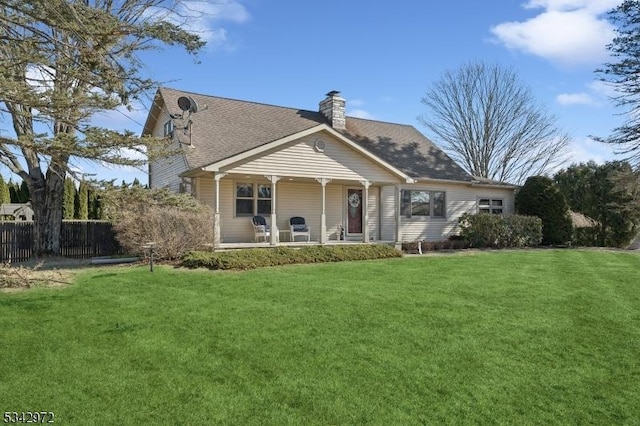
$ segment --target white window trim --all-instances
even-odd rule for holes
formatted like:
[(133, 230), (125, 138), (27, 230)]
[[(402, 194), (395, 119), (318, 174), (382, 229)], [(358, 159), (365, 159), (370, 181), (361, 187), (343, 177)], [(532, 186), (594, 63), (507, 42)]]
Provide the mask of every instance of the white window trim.
[[(271, 187), (271, 196), (273, 192), (272, 184), (267, 181), (243, 180), (238, 180), (233, 182), (233, 201), (234, 217), (241, 218), (252, 217), (256, 215), (261, 215), (265, 216), (270, 214), (272, 212), (264, 213), (258, 213), (258, 200), (271, 200), (272, 203), (274, 198), (265, 198), (259, 197), (258, 189), (258, 185), (265, 185)], [(253, 187), (253, 193), (252, 202), (253, 200), (252, 214), (245, 214), (237, 215), (237, 205), (236, 201), (238, 200), (237, 193), (237, 184), (251, 184)], [(249, 197), (242, 197), (239, 199), (249, 199)]]
[(174, 122), (170, 119), (163, 124), (163, 136), (165, 137), (172, 138), (175, 130)]
[[(476, 213), (481, 213), (480, 210), (481, 210), (480, 203), (481, 200), (489, 200), (489, 214), (494, 214), (493, 212), (494, 208), (493, 205), (493, 201), (498, 201), (498, 200), (502, 202), (502, 205), (498, 208), (502, 211), (499, 213), (494, 213), (504, 215), (505, 213), (505, 202), (504, 198), (496, 197), (478, 197), (476, 203)], [(498, 210), (497, 206), (495, 209)]]
[[(405, 220), (446, 220), (448, 211), (447, 204), (447, 191), (441, 189), (421, 188), (416, 187), (406, 188), (401, 188), (402, 191), (430, 192), (429, 198), (430, 210), (429, 215), (409, 215), (409, 216), (402, 214), (402, 195), (400, 198), (400, 206), (397, 207), (400, 209), (400, 216)], [(444, 214), (441, 216), (434, 216), (434, 193), (444, 193)]]

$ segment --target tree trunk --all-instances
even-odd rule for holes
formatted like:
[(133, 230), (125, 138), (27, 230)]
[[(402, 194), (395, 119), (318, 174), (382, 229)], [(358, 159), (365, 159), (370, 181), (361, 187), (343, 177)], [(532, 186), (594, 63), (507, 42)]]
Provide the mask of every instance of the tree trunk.
[(34, 255), (38, 257), (54, 255), (60, 255), (60, 236), (62, 221), (64, 178), (65, 175), (63, 170), (59, 170), (51, 164), (45, 176), (39, 174), (31, 179), (31, 184), (29, 188), (31, 192), (31, 201), (35, 217), (33, 232), (34, 250)]

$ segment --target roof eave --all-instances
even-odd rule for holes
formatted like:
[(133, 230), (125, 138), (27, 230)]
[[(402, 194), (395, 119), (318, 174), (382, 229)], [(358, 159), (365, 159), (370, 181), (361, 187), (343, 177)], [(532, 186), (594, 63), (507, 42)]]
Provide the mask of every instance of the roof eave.
[(498, 184), (486, 183), (478, 181), (473, 181), (469, 183), (473, 186), (480, 187), (494, 188), (507, 189), (512, 189), (514, 190), (518, 188), (518, 186), (510, 184)]
[(158, 89), (153, 99), (151, 107), (147, 116), (141, 135), (152, 135), (155, 125), (160, 115), (159, 113), (162, 109), (164, 105), (164, 100), (162, 96), (161, 89)]

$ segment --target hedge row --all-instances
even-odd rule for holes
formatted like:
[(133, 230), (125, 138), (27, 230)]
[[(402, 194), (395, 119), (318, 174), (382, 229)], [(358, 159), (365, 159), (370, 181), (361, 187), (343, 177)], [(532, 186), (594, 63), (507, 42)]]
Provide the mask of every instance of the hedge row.
[(265, 267), (293, 264), (350, 261), (401, 257), (402, 253), (391, 246), (376, 244), (374, 245), (333, 246), (310, 246), (297, 249), (288, 247), (266, 248), (261, 248), (242, 250), (218, 251), (214, 252), (208, 251), (192, 251), (185, 254), (180, 264), (185, 267), (194, 268), (201, 267), (218, 270), (244, 270)]
[[(402, 252), (414, 254), (422, 250), (422, 252), (435, 251), (460, 250), (469, 248), (470, 247), (468, 242), (462, 239), (451, 238), (447, 240), (433, 241), (420, 241), (402, 242)], [(419, 251), (418, 245), (420, 245), (420, 249)]]
[(525, 247), (536, 246), (540, 244), (542, 240), (542, 222), (540, 218), (531, 216), (514, 215), (510, 216), (495, 215), (483, 213), (484, 214), (463, 214), (459, 221), (461, 228), (461, 237), (468, 242), (470, 246), (478, 248), (487, 247), (498, 248)]

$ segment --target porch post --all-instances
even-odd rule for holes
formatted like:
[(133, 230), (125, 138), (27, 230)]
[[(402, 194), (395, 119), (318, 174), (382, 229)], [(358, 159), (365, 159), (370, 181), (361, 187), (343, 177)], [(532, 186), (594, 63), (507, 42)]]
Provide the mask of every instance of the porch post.
[(401, 211), (401, 193), (402, 189), (400, 186), (396, 186), (396, 199), (395, 208), (396, 226), (396, 230), (395, 234), (396, 234), (395, 242), (396, 248), (401, 249), (402, 240), (402, 234)]
[(364, 220), (363, 229), (363, 242), (368, 244), (369, 240), (369, 223), (368, 202), (369, 188), (371, 184), (368, 180), (364, 180), (360, 182), (364, 186), (363, 199), (364, 197), (363, 203), (364, 215), (363, 222)]
[(215, 197), (214, 220), (214, 248), (218, 246), (221, 242), (220, 233), (220, 180), (228, 174), (226, 173), (214, 173), (215, 187)]
[(326, 222), (326, 212), (325, 214), (326, 206), (326, 185), (332, 180), (328, 178), (315, 178), (321, 184), (322, 190), (322, 207), (321, 211), (320, 234), (320, 244), (326, 244), (328, 240)]
[(271, 183), (271, 221), (270, 244), (273, 245), (277, 245), (279, 240), (279, 231), (277, 226), (276, 203), (276, 184), (280, 177), (273, 175), (265, 176)]

